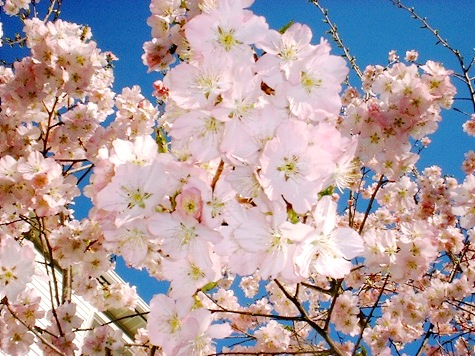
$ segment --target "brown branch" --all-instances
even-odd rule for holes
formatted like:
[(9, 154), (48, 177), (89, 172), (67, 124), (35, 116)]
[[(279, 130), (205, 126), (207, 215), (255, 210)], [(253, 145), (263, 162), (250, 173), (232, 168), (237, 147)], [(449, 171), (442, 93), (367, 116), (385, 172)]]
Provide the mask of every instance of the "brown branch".
[(71, 288), (72, 280), (72, 271), (71, 267), (69, 267), (65, 269), (62, 269), (62, 288), (61, 303), (63, 304), (67, 302), (71, 302), (72, 294), (72, 286)]
[(304, 321), (306, 320), (299, 316), (285, 316), (270, 314), (266, 314), (253, 312), (241, 311), (237, 310), (219, 309), (207, 309), (212, 313), (227, 313), (243, 315), (249, 316), (260, 317), (268, 318), (276, 320), (295, 321)]
[(328, 333), (309, 317), (304, 308), (300, 302), (296, 297), (291, 295), (277, 279), (274, 279), (274, 281), (284, 294), (297, 308), (301, 314), (301, 318), (311, 326), (326, 342), (330, 348), (331, 355), (343, 356), (343, 353), (334, 342), (331, 338)]
[(32, 228), (38, 232), (38, 244), (40, 245), (45, 267), (45, 270), (49, 278), (48, 283), (51, 305), (51, 310), (61, 336), (64, 335), (56, 310), (55, 303), (56, 300), (56, 305), (60, 305), (58, 281), (56, 275), (56, 268), (52, 253), (53, 255), (52, 248), (46, 234), (47, 229), (44, 228), (43, 219), (35, 215), (34, 219), (20, 215), (20, 219), (28, 223)]
[(234, 355), (253, 355), (257, 356), (266, 355), (313, 355), (331, 356), (330, 355), (327, 351), (311, 351), (308, 350), (304, 351), (296, 351), (274, 352), (265, 352), (261, 351), (257, 352), (242, 352), (244, 351), (236, 352), (221, 352), (212, 354), (208, 354), (208, 356)]
[(373, 202), (374, 204), (375, 198), (377, 193), (381, 187), (385, 182), (384, 179), (384, 175), (381, 175), (381, 176), (373, 193), (372, 194), (363, 218), (363, 220), (360, 226), (358, 233), (361, 235), (363, 231), (366, 221), (372, 208)]
[(150, 312), (148, 311), (146, 312), (138, 312), (134, 314), (128, 315), (118, 318), (115, 319), (105, 323), (101, 324), (101, 326), (103, 326), (115, 323), (122, 320), (139, 316), (144, 316), (149, 314)]
[(43, 105), (45, 109), (48, 114), (48, 121), (44, 139), (43, 147), (43, 151), (42, 153), (46, 158), (46, 155), (49, 149), (47, 146), (50, 132), (52, 127), (51, 124), (54, 115), (55, 109), (56, 106), (60, 98), (56, 97), (55, 96), (55, 100), (50, 110), (47, 108), (45, 103), (43, 101)]
[(214, 193), (215, 187), (223, 171), (224, 167), (224, 162), (225, 161), (221, 160), (214, 176), (211, 184), (211, 188)]
[(303, 282), (300, 283), (300, 284), (305, 287), (310, 288), (308, 289), (313, 289), (324, 294), (328, 295), (332, 295), (332, 290), (330, 289), (325, 289), (309, 283)]
[(62, 352), (42, 336), (35, 328), (30, 326), (20, 319), (10, 307), (9, 304), (2, 301), (2, 304), (5, 305), (11, 315), (18, 321), (26, 328), (31, 332), (43, 343), (50, 348), (54, 352), (59, 355), (63, 355), (63, 352)]
[[(103, 323), (99, 326), (104, 326), (116, 323), (117, 322), (125, 319), (148, 315), (151, 312), (147, 311), (145, 312), (139, 312), (110, 320), (111, 321)], [(75, 331), (91, 331), (95, 328), (91, 327), (89, 328), (77, 328), (73, 330)]]
[(43, 20), (43, 22), (44, 22), (48, 21), (49, 17), (54, 13), (53, 20), (54, 21), (58, 19), (61, 11), (60, 9), (62, 4), (62, 0), (50, 0), (50, 4), (48, 8), (47, 12)]
[(66, 175), (70, 175), (73, 174), (86, 170), (87, 172), (87, 173), (93, 168), (93, 164), (88, 164), (75, 169), (68, 170), (66, 173)]
[(430, 323), (429, 327), (425, 335), (424, 334), (424, 339), (423, 339), (419, 348), (416, 353), (416, 356), (421, 355), (423, 351), (425, 345), (429, 339), (429, 338), (432, 334), (432, 329), (434, 328), (434, 324)]
[(405, 5), (399, 0), (389, 0), (393, 5), (410, 13), (412, 18), (416, 19), (422, 24), (422, 28), (425, 28), (433, 34), (437, 40), (437, 44), (441, 43), (441, 45), (449, 50), (456, 58), (459, 64), (463, 74), (460, 76), (463, 82), (466, 84), (471, 96), (471, 100), (473, 104), (473, 109), (475, 112), (475, 89), (472, 82), (472, 79), (469, 74), (469, 71), (475, 59), (474, 56), (468, 66), (465, 65), (465, 62), (463, 57), (459, 50), (450, 45), (446, 39), (442, 38), (438, 30), (433, 28), (428, 22), (426, 18), (421, 16), (416, 13), (414, 7), (409, 7)]
[[(378, 306), (379, 302), (381, 298), (384, 293), (385, 288), (389, 280), (389, 274), (387, 274), (382, 287), (381, 286), (381, 291), (378, 296), (370, 311), (369, 315), (365, 317), (365, 320), (362, 326), (356, 343), (355, 344), (352, 355), (356, 355), (356, 352), (362, 340), (364, 331), (368, 325), (371, 319), (374, 312)], [(360, 315), (361, 314), (365, 315), (361, 311)]]
[(336, 302), (337, 299), (340, 293), (339, 294), (343, 281), (343, 279), (337, 279), (339, 280), (334, 280), (334, 284), (332, 288), (332, 301), (330, 307), (328, 311), (327, 316), (324, 327), (323, 329), (327, 332), (330, 324), (331, 315), (334, 309)]

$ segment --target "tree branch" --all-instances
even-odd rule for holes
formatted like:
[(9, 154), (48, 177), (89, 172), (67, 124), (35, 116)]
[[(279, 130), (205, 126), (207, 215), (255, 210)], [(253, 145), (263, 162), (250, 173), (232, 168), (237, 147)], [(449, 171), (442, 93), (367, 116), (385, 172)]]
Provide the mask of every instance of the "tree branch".
[(284, 294), (297, 308), (301, 314), (302, 319), (310, 325), (326, 342), (330, 348), (332, 355), (342, 356), (344, 355), (342, 352), (334, 342), (327, 332), (309, 317), (302, 305), (297, 298), (291, 295), (277, 279), (274, 279), (274, 281)]
[(442, 38), (438, 30), (433, 28), (428, 22), (426, 18), (422, 17), (416, 13), (414, 7), (408, 7), (401, 2), (401, 0), (389, 0), (393, 5), (410, 13), (412, 18), (416, 19), (422, 24), (422, 28), (425, 28), (433, 34), (437, 40), (437, 44), (441, 44), (442, 46), (447, 48), (456, 58), (462, 71), (462, 76), (463, 81), (466, 85), (470, 93), (474, 111), (475, 113), (475, 89), (472, 82), (472, 79), (469, 74), (469, 71), (472, 65), (475, 60), (474, 56), (468, 66), (465, 65), (464, 59), (459, 50), (450, 45), (446, 39)]
[(362, 79), (363, 75), (362, 71), (356, 63), (356, 57), (352, 56), (348, 47), (344, 43), (339, 33), (336, 25), (331, 20), (328, 14), (328, 9), (325, 9), (320, 5), (319, 0), (310, 0), (320, 11), (324, 17), (324, 22), (327, 23), (330, 28), (329, 32), (332, 37), (333, 41), (337, 44), (337, 46), (343, 50), (344, 55), (350, 63), (352, 69), (353, 69), (360, 79)]

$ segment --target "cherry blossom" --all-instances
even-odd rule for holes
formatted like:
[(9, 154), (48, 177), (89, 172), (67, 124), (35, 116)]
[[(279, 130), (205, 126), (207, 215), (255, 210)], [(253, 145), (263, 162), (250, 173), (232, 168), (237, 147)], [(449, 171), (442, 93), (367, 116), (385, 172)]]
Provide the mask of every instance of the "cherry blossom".
[(271, 30), (266, 38), (259, 43), (259, 47), (266, 51), (264, 55), (260, 57), (257, 66), (259, 72), (263, 73), (267, 83), (272, 87), (282, 81), (280, 70), (284, 75), (284, 79), (289, 79), (291, 73), (297, 72), (302, 69), (303, 63), (305, 59), (313, 54), (314, 48), (310, 43), (312, 35), (310, 28), (305, 25), (294, 23), (282, 34), (277, 31)]
[(176, 300), (166, 296), (158, 294), (150, 301), (150, 321), (148, 324), (148, 332), (151, 343), (157, 345), (161, 346), (163, 350), (167, 353), (171, 352), (177, 345), (184, 341), (182, 333), (183, 326), (183, 322), (187, 315), (191, 312), (191, 308), (193, 304), (193, 299), (189, 297)]
[(186, 36), (192, 49), (198, 54), (215, 52), (217, 56), (225, 58), (242, 63), (252, 62), (253, 58), (251, 48), (247, 45), (258, 42), (264, 38), (268, 27), (263, 17), (258, 17), (251, 12), (242, 8), (247, 5), (244, 1), (221, 0), (213, 10), (195, 17), (187, 23), (185, 28)]
[(160, 188), (152, 178), (159, 174), (160, 165), (150, 165), (141, 167), (131, 163), (127, 163), (118, 167), (116, 173), (110, 183), (97, 194), (97, 207), (104, 210), (117, 213), (116, 222), (118, 227), (127, 222), (134, 219), (144, 217), (150, 215), (162, 198)]
[(24, 290), (26, 283), (30, 282), (35, 269), (35, 258), (34, 249), (28, 241), (25, 241), (21, 246), (12, 236), (4, 235), (1, 240), (0, 249), (0, 272), (0, 294), (1, 298), (6, 297), (11, 300), (15, 300), (20, 293)]
[(324, 196), (318, 203), (313, 215), (315, 223), (315, 230), (309, 232), (302, 244), (298, 249), (296, 261), (299, 268), (299, 273), (306, 277), (310, 275), (311, 270), (314, 269), (317, 273), (335, 278), (340, 278), (349, 273), (352, 265), (349, 260), (363, 253), (363, 242), (359, 235), (353, 230), (349, 228), (336, 228), (336, 203), (332, 201), (329, 196)]
[(178, 355), (187, 355), (191, 354), (196, 355), (208, 355), (208, 354), (216, 351), (216, 349), (212, 339), (222, 339), (230, 335), (232, 332), (231, 326), (227, 324), (211, 324), (212, 320), (212, 315), (208, 310), (202, 308), (194, 310), (189, 316), (183, 326), (184, 342), (173, 351)]
[(296, 245), (309, 233), (310, 227), (302, 223), (292, 224), (283, 220), (282, 212), (274, 211), (275, 217), (270, 221), (264, 220), (262, 216), (250, 208), (246, 222), (237, 227), (233, 234), (235, 241), (245, 250), (255, 254), (255, 258), (259, 261), (259, 274), (264, 279), (276, 277), (280, 275), (285, 279), (297, 279), (293, 264)]
[[(310, 209), (316, 202), (318, 192), (325, 188), (323, 184), (325, 176), (330, 175), (329, 168), (321, 151), (318, 146), (310, 146), (309, 130), (304, 123), (296, 121), (287, 121), (278, 127), (275, 138), (267, 143), (261, 157), (260, 163), (262, 168), (259, 177), (267, 196), (272, 200), (283, 198), (290, 203), (297, 212), (303, 213)], [(302, 133), (307, 133), (307, 136), (302, 136)]]

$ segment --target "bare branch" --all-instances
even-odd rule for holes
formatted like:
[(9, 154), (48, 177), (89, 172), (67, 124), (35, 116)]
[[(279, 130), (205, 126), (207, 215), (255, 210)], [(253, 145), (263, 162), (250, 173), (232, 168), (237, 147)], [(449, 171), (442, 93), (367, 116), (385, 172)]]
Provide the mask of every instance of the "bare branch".
[(333, 41), (338, 45), (338, 47), (342, 49), (345, 56), (349, 62), (352, 68), (356, 73), (361, 80), (363, 76), (362, 72), (356, 62), (356, 57), (352, 56), (348, 47), (344, 43), (338, 31), (336, 24), (332, 22), (328, 14), (328, 10), (322, 7), (318, 0), (311, 0), (312, 3), (320, 10), (324, 17), (324, 22), (328, 24), (329, 28), (329, 32), (332, 37)]
[(426, 18), (421, 16), (415, 12), (415, 8), (404, 5), (400, 0), (389, 0), (393, 5), (406, 11), (410, 13), (412, 18), (413, 18), (420, 22), (423, 25), (421, 27), (428, 30), (434, 35), (437, 40), (437, 44), (441, 44), (441, 45), (449, 50), (456, 58), (458, 62), (463, 74), (460, 76), (463, 80), (467, 87), (470, 93), (474, 111), (475, 113), (475, 89), (473, 84), (472, 79), (469, 74), (469, 71), (475, 59), (474, 57), (467, 66), (463, 57), (459, 50), (454, 48), (448, 41), (441, 36), (438, 30), (433, 28), (428, 22)]

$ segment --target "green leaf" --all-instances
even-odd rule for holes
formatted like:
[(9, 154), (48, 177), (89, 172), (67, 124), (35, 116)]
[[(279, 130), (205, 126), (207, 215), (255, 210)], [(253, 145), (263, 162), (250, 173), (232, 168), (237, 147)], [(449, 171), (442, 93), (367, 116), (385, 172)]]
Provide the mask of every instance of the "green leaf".
[(208, 283), (204, 286), (201, 288), (201, 290), (204, 294), (205, 293), (213, 289), (217, 286), (217, 282), (210, 282)]
[(360, 346), (360, 351), (355, 355), (360, 356), (366, 356), (368, 355), (365, 347), (364, 346)]
[(294, 332), (294, 329), (292, 325), (284, 325), (284, 329), (290, 331), (290, 332)]
[(157, 130), (156, 128), (156, 142), (158, 146), (159, 153), (167, 153), (168, 151), (168, 142), (166, 133), (162, 128), (158, 128)]
[(294, 20), (290, 20), (287, 24), (282, 27), (279, 31), (281, 34), (285, 33), (287, 30), (289, 28), (295, 23)]
[(291, 208), (287, 208), (287, 212), (289, 221), (293, 224), (300, 222), (300, 216)]
[(320, 199), (321, 198), (324, 196), (331, 195), (334, 193), (334, 187), (332, 186), (331, 186), (327, 187), (327, 188), (323, 190), (318, 193)]

